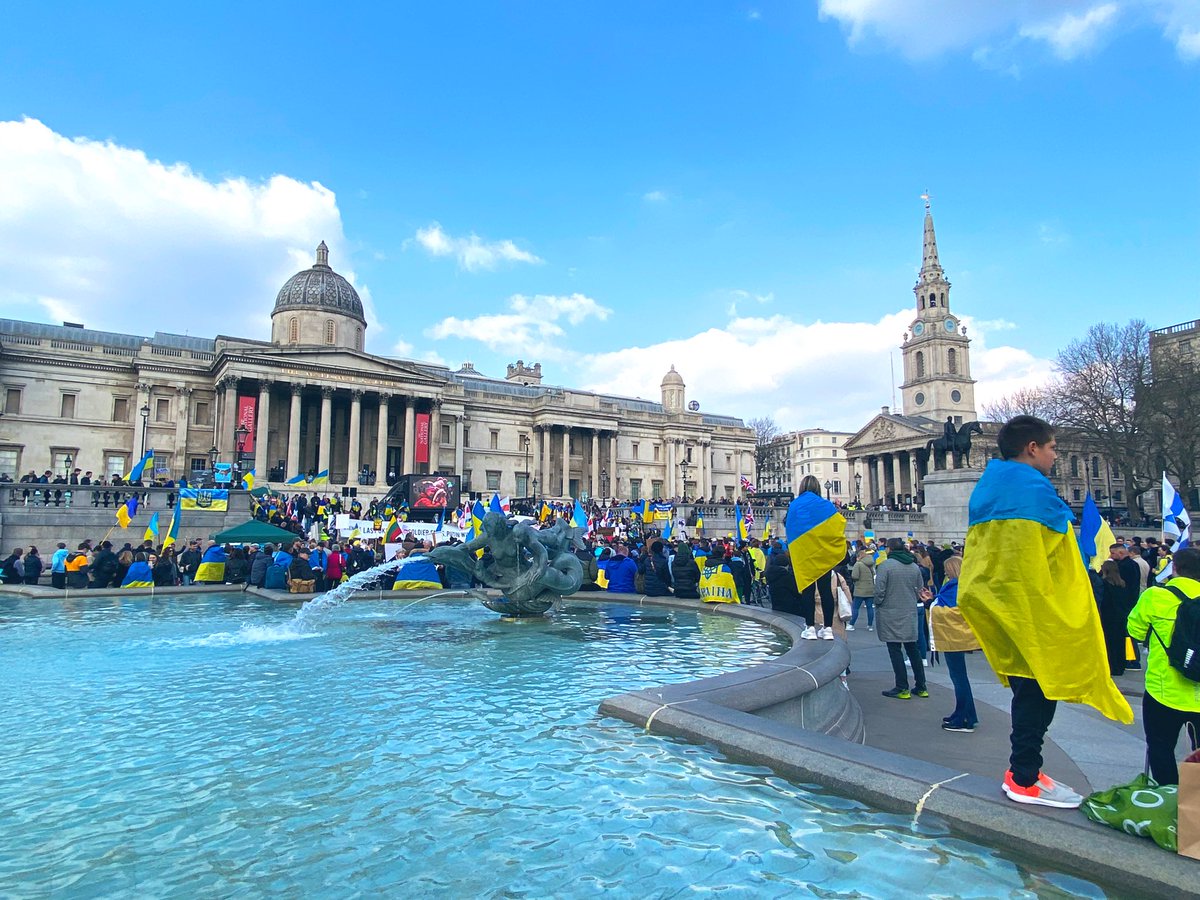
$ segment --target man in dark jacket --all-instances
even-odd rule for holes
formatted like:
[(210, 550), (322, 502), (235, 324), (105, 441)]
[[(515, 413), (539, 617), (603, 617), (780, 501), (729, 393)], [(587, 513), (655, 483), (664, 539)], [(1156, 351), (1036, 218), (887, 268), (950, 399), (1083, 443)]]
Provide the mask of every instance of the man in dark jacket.
[(648, 552), (638, 562), (638, 568), (643, 576), (644, 593), (648, 596), (670, 596), (670, 572), (662, 541), (656, 540), (649, 545)]
[(252, 547), (251, 567), (248, 582), (251, 586), (263, 587), (267, 570), (271, 564), (275, 548), (270, 543), (260, 550), (256, 550)]
[(297, 555), (288, 567), (288, 575), (290, 581), (315, 581), (315, 575), (309, 561), (310, 554), (307, 548), (298, 549)]
[(676, 547), (676, 552), (671, 562), (671, 568), (672, 580), (676, 597), (687, 599), (699, 599), (699, 592), (700, 568), (696, 561), (689, 544), (685, 541), (680, 541)]
[(192, 583), (199, 565), (203, 557), (197, 540), (192, 540), (185, 551), (178, 556), (178, 563), (182, 585), (188, 585)]
[(772, 610), (798, 616), (801, 616), (801, 599), (800, 592), (796, 584), (789, 553), (776, 553), (769, 558), (765, 574)]
[(90, 588), (107, 588), (113, 586), (113, 582), (117, 574), (119, 563), (117, 556), (112, 551), (112, 544), (108, 541), (104, 541), (94, 555), (90, 569), (92, 578)]
[[(1122, 543), (1115, 543), (1110, 546), (1110, 558), (1114, 559), (1117, 563), (1119, 573), (1125, 584), (1125, 597), (1123, 606), (1120, 611), (1122, 620), (1126, 619), (1137, 603), (1141, 592), (1141, 569), (1130, 556), (1127, 547)], [(1126, 662), (1125, 668), (1132, 669), (1141, 669), (1141, 648), (1138, 642), (1132, 642), (1134, 653), (1134, 660)]]

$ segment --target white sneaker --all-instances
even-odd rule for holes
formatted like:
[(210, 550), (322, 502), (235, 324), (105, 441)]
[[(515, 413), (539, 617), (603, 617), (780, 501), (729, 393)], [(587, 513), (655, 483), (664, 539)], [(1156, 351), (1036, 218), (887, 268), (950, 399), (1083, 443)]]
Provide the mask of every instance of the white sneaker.
[(831, 627), (825, 627), (820, 630), (819, 637), (824, 640), (834, 640), (834, 634)]
[(816, 629), (811, 626), (807, 626), (802, 633), (801, 638), (807, 640), (818, 640), (818, 635)]
[(846, 631), (851, 632), (856, 630), (855, 626), (850, 624), (846, 624), (845, 629)]
[(875, 631), (874, 626), (868, 626), (868, 630), (869, 632), (873, 632)]

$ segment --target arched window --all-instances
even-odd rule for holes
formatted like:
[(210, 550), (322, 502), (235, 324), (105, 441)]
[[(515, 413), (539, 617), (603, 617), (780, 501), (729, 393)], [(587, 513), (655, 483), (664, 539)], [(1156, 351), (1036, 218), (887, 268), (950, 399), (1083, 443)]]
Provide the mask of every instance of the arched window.
[(957, 365), (957, 357), (955, 349), (949, 349), (947, 354), (948, 374), (957, 374), (958, 370)]
[(290, 343), (298, 343), (300, 334), (298, 318), (294, 316), (289, 319), (289, 335), (288, 339)]
[(944, 308), (946, 305), (945, 294), (943, 291), (940, 295), (940, 298), (941, 304)]
[(356, 330), (355, 349), (361, 351), (363, 348), (363, 332), (361, 327), (357, 327)]
[(1078, 457), (1072, 456), (1070, 459), (1070, 471), (1072, 477), (1079, 477), (1079, 462)]
[(925, 299), (923, 295), (919, 295), (919, 308), (924, 310), (925, 306)]
[(327, 319), (325, 323), (324, 332), (324, 340), (326, 344), (331, 345), (335, 343), (336, 337), (336, 329), (334, 321), (331, 319)]
[(915, 359), (917, 377), (923, 377), (925, 374), (925, 361), (923, 351), (917, 351)]
[(936, 307), (937, 303), (936, 302), (936, 295), (932, 293), (929, 296), (929, 307)]

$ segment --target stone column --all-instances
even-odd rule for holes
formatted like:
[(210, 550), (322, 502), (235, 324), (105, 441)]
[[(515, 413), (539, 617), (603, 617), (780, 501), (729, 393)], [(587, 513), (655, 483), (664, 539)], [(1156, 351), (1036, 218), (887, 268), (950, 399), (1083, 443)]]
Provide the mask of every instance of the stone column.
[(331, 463), (331, 451), (332, 399), (333, 387), (321, 387), (321, 413), (317, 471), (327, 473)]
[(701, 441), (700, 448), (699, 471), (697, 478), (698, 484), (698, 495), (701, 500), (707, 500), (709, 496), (709, 480), (711, 465), (710, 443)]
[(429, 473), (440, 471), (440, 453), (441, 441), (440, 420), (442, 401), (438, 399), (433, 401), (431, 413), (429, 445)]
[(553, 430), (548, 426), (541, 426), (542, 462), (541, 490), (544, 495), (552, 495), (551, 474), (551, 457)]
[[(236, 454), (236, 439), (235, 432), (237, 425), (237, 379), (231, 376), (226, 376), (218, 385), (223, 391), (220, 433), (214, 443), (219, 447), (229, 447)], [(186, 448), (182, 446), (177, 449), (181, 452)]]
[(891, 454), (892, 462), (893, 488), (893, 502), (899, 502), (895, 495), (903, 495), (903, 490), (901, 480), (901, 469), (898, 451)]
[(913, 502), (915, 505), (917, 495), (919, 488), (919, 472), (916, 454), (914, 451), (909, 451), (908, 455), (909, 459), (909, 469), (911, 492), (913, 496)]
[(464, 469), (464, 416), (460, 415), (455, 417), (455, 472), (461, 476)]
[[(190, 406), (194, 388), (188, 387), (176, 387), (178, 402), (178, 413), (176, 419), (175, 454), (177, 458), (185, 454), (187, 450), (190, 419)], [(143, 477), (143, 483), (153, 483), (153, 469), (151, 465), (151, 471)], [(229, 459), (236, 459), (236, 443)], [(214, 439), (213, 445), (222, 448), (221, 443)]]
[(302, 397), (303, 385), (294, 382), (291, 386), (291, 403), (290, 407), (288, 441), (286, 455), (286, 468), (284, 474), (285, 481), (301, 473), (300, 456), (301, 452), (300, 433), (302, 414)]
[(560, 496), (565, 497), (569, 496), (570, 487), (569, 483), (570, 465), (570, 437), (571, 429), (565, 426), (563, 432), (562, 451), (563, 455), (562, 468), (562, 488)]
[(676, 442), (672, 440), (667, 441), (666, 466), (666, 476), (664, 479), (664, 489), (665, 499), (674, 497), (677, 493), (675, 489), (676, 458), (677, 454)]
[(600, 488), (599, 473), (599, 430), (592, 430), (590, 478), (589, 496), (593, 498), (598, 494)]
[(614, 430), (609, 437), (610, 446), (609, 451), (610, 458), (609, 475), (609, 495), (612, 497), (618, 497), (618, 434)]
[(355, 389), (351, 391), (347, 471), (347, 483), (356, 485), (361, 467), (360, 457), (361, 453), (361, 403), (363, 391)]
[(743, 451), (739, 449), (735, 449), (735, 497), (741, 496), (742, 491), (743, 459)]
[(405, 474), (414, 472), (415, 468), (415, 398), (407, 397), (405, 403), (404, 433), (403, 440), (403, 461), (404, 471), (397, 474)]
[(886, 485), (884, 477), (884, 467), (883, 454), (875, 456), (875, 461), (873, 467), (873, 473), (875, 477), (875, 486), (876, 493), (873, 499), (882, 501), (886, 499)]
[(387, 469), (388, 423), (390, 394), (382, 392), (379, 395), (379, 417), (377, 425), (376, 472), (376, 488), (386, 487)]
[(261, 475), (265, 478), (265, 474), (269, 471), (268, 444), (271, 381), (263, 378), (260, 382), (260, 389), (257, 407), (257, 420), (255, 454), (255, 465), (256, 475)]

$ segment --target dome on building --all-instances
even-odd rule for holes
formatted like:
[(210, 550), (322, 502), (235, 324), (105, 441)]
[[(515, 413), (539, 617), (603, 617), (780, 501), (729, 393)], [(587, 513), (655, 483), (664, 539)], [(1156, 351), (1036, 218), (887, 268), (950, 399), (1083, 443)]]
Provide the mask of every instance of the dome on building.
[(684, 382), (681, 376), (676, 370), (672, 363), (669, 371), (664, 377), (661, 383), (662, 387), (677, 385), (678, 386), (684, 386)]
[(328, 263), (328, 248), (322, 240), (316, 251), (316, 263), (310, 268), (293, 275), (283, 286), (278, 293), (272, 316), (287, 310), (336, 312), (354, 319), (366, 326), (362, 303), (357, 292), (346, 279), (332, 270)]

